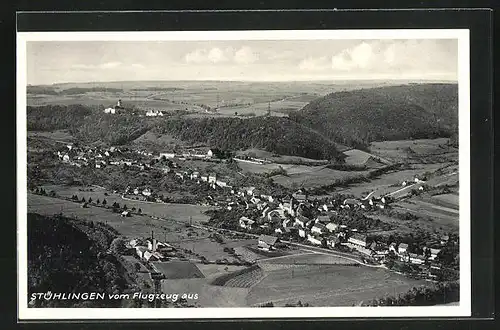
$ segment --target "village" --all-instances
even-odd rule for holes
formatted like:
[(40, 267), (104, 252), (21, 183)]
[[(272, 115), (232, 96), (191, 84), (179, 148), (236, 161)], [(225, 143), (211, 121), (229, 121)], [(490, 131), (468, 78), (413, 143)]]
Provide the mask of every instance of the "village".
[[(188, 181), (209, 187), (212, 192), (198, 201), (201, 205), (217, 207), (222, 212), (238, 211), (242, 215), (237, 218), (226, 219), (218, 224), (218, 228), (251, 234), (257, 239), (256, 244), (263, 252), (276, 250), (277, 242), (315, 247), (335, 252), (350, 254), (363, 263), (384, 266), (398, 264), (411, 266), (412, 274), (433, 281), (441, 270), (441, 265), (437, 259), (442, 247), (448, 243), (449, 236), (443, 235), (439, 242), (434, 241), (422, 246), (410, 245), (405, 241), (382, 242), (373, 239), (361, 228), (344, 224), (341, 218), (350, 217), (360, 212), (382, 210), (389, 208), (394, 200), (393, 196), (381, 196), (377, 197), (368, 195), (363, 198), (351, 198), (338, 199), (309, 196), (306, 190), (298, 190), (284, 196), (275, 196), (267, 194), (252, 186), (244, 187), (234, 186), (230, 177), (220, 177), (214, 173), (205, 173), (189, 168), (183, 168), (179, 163), (185, 160), (194, 160), (208, 162), (224, 162), (228, 159), (221, 159), (221, 153), (218, 149), (188, 150), (181, 152), (163, 152), (155, 155), (150, 152), (111, 147), (107, 148), (96, 148), (67, 145), (56, 153), (61, 162), (80, 167), (90, 166), (99, 169), (108, 166), (123, 166), (134, 167), (141, 171), (158, 170), (167, 176), (173, 176), (179, 184)], [(130, 243), (130, 247), (135, 249), (138, 257), (145, 262), (162, 261), (174, 250), (167, 242), (160, 242), (152, 238), (146, 240), (138, 238)], [(166, 203), (151, 187), (128, 187), (121, 193), (123, 198), (156, 203)], [(424, 190), (424, 181), (416, 177), (401, 182), (402, 187), (413, 184)], [(236, 161), (264, 163), (266, 159), (245, 158), (236, 158)], [(123, 210), (120, 215), (130, 217), (135, 210)]]

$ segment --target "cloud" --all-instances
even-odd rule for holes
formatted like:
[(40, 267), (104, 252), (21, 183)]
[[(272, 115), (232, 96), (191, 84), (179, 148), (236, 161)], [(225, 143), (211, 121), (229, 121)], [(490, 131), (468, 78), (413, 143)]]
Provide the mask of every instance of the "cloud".
[(331, 58), (331, 66), (333, 70), (344, 71), (357, 70), (365, 72), (383, 71), (388, 73), (406, 71), (430, 71), (441, 70), (453, 72), (456, 71), (456, 47), (454, 50), (454, 41), (430, 40), (382, 40), (364, 42), (335, 54)]
[(243, 64), (250, 64), (255, 62), (259, 59), (259, 55), (253, 51), (250, 47), (245, 46), (236, 51), (234, 55), (234, 60), (236, 63)]
[(95, 69), (95, 65), (79, 64), (74, 64), (70, 67), (73, 69), (87, 70), (88, 69)]
[(139, 63), (135, 63), (131, 64), (131, 66), (132, 68), (143, 69), (145, 68), (145, 66)]
[(250, 64), (255, 62), (259, 59), (259, 55), (255, 52), (250, 47), (244, 46), (235, 51), (233, 47), (229, 47), (222, 49), (218, 47), (214, 47), (209, 49), (198, 49), (185, 55), (184, 59), (186, 63), (197, 64), (210, 64), (225, 63), (229, 62), (239, 64)]
[(376, 65), (380, 60), (380, 50), (378, 46), (364, 42), (350, 49), (345, 50), (336, 55), (332, 56), (331, 61), (331, 68), (339, 70), (350, 70), (354, 68), (359, 68), (364, 69), (372, 67)]
[(104, 69), (108, 69), (115, 68), (121, 65), (121, 62), (113, 61), (115, 62), (110, 62), (104, 63), (100, 65), (100, 68)]
[(200, 64), (203, 63), (215, 63), (226, 62), (228, 59), (228, 55), (227, 57), (228, 50), (224, 51), (217, 47), (209, 49), (198, 49), (192, 52), (187, 54), (184, 59), (188, 63)]
[(305, 59), (302, 60), (299, 64), (299, 68), (300, 70), (309, 71), (315, 71), (322, 70), (330, 68), (329, 64), (328, 59), (325, 55), (321, 57), (309, 57)]

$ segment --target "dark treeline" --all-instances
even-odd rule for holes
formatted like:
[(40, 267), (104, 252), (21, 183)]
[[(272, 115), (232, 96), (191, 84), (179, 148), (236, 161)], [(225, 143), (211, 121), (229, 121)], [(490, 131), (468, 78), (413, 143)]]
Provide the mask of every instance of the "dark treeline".
[(441, 304), (445, 304), (454, 302), (458, 302), (460, 297), (459, 294), (460, 287), (458, 282), (447, 282), (443, 283), (439, 283), (433, 287), (415, 287), (403, 294), (400, 294), (398, 297), (390, 296), (373, 300), (366, 304), (368, 306), (431, 306)]
[[(98, 292), (107, 294), (122, 293), (128, 288), (123, 269), (116, 255), (106, 252), (117, 235), (116, 231), (111, 227), (101, 223), (87, 222), (57, 216), (47, 217), (36, 214), (28, 214), (28, 294), (41, 292), (66, 293)], [(120, 307), (121, 301), (108, 299), (102, 300), (43, 300), (35, 300), (34, 307)]]
[(90, 87), (86, 88), (82, 87), (75, 87), (61, 90), (57, 91), (54, 87), (48, 86), (33, 86), (27, 85), (27, 94), (34, 94), (57, 95), (70, 95), (83, 94), (89, 92), (105, 92), (116, 93), (123, 92), (123, 90), (118, 88), (94, 87)]
[(51, 95), (58, 95), (59, 93), (53, 87), (47, 86), (34, 86), (28, 85), (27, 88), (27, 94), (32, 94)]
[(271, 117), (256, 117), (247, 119), (235, 118), (175, 118), (163, 122), (155, 128), (159, 134), (169, 133), (185, 141), (206, 143), (224, 150), (234, 150), (252, 148), (264, 149), (268, 151), (286, 155), (299, 156), (316, 159), (337, 159), (341, 157), (336, 145), (319, 134), (285, 118)]
[(71, 134), (86, 143), (100, 142), (105, 144), (118, 145), (123, 145), (139, 137), (148, 131), (152, 126), (151, 121), (146, 118), (134, 116), (130, 114), (114, 115), (108, 116), (100, 112), (89, 115), (81, 125), (72, 125)]
[(85, 118), (91, 114), (92, 110), (88, 107), (78, 104), (72, 105), (48, 105), (36, 107), (28, 106), (27, 109), (27, 126), (28, 130), (48, 131), (60, 129), (66, 129), (79, 126), (84, 123)]
[(145, 88), (135, 88), (130, 90), (133, 91), (162, 91), (166, 92), (173, 91), (180, 91), (184, 90), (184, 88), (170, 87), (147, 87)]
[(71, 95), (82, 94), (90, 92), (101, 92), (118, 93), (123, 92), (123, 90), (118, 88), (95, 87), (84, 88), (76, 87), (72, 87), (74, 88), (70, 88), (62, 90), (57, 94), (64, 95)]
[(458, 131), (458, 89), (456, 84), (420, 84), (415, 85), (384, 87), (332, 93), (313, 101), (307, 105), (300, 111), (290, 113), (289, 117), (296, 122), (314, 129), (335, 141), (359, 148), (367, 147), (371, 141), (418, 139), (426, 138), (449, 137)]

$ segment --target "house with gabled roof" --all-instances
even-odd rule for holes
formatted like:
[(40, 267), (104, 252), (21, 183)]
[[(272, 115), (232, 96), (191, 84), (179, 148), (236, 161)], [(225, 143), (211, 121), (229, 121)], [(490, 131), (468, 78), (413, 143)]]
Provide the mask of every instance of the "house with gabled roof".
[(267, 251), (272, 250), (275, 248), (275, 244), (278, 242), (278, 238), (274, 236), (265, 235), (261, 235), (258, 239), (258, 246), (260, 249), (267, 250)]
[(366, 247), (367, 245), (367, 239), (366, 235), (358, 233), (355, 233), (348, 238), (348, 242), (362, 247)]
[(324, 234), (328, 231), (325, 225), (324, 225), (320, 223), (315, 223), (311, 229), (312, 234), (313, 233), (316, 233), (320, 235)]
[(244, 216), (242, 216), (239, 220), (239, 224), (241, 228), (247, 229), (251, 229), (255, 222), (255, 221)]
[(339, 225), (333, 222), (330, 222), (326, 224), (326, 229), (331, 232), (334, 232), (339, 226)]
[(399, 254), (403, 254), (407, 252), (408, 248), (408, 244), (404, 243), (400, 243), (398, 246), (398, 252)]

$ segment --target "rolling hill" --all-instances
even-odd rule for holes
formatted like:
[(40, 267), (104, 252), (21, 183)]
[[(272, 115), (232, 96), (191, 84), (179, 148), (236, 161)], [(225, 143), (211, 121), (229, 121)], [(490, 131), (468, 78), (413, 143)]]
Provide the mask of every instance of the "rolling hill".
[(450, 137), (458, 131), (458, 84), (428, 84), (413, 84), (397, 86), (390, 86), (332, 93), (311, 102), (301, 110), (289, 115), (291, 120), (315, 130), (334, 141), (356, 147), (367, 146), (371, 141), (416, 139), (423, 138)]
[(302, 157), (316, 159), (339, 160), (344, 157), (337, 149), (334, 143), (322, 135), (287, 118), (277, 117), (266, 117), (238, 118), (230, 117), (208, 118), (191, 118), (175, 115), (157, 120), (146, 117), (141, 117), (128, 113), (117, 115), (106, 115), (98, 110), (82, 105), (71, 105), (65, 106), (50, 105), (38, 107), (28, 107), (27, 112), (28, 131), (51, 131), (66, 129), (79, 141), (86, 143), (95, 143), (109, 145), (125, 145), (146, 134), (152, 134), (156, 137), (168, 136), (172, 138), (192, 143), (201, 143), (224, 150), (235, 151), (252, 148), (261, 149), (276, 154)]
[(255, 117), (246, 119), (225, 117), (227, 118), (174, 118), (160, 122), (155, 129), (157, 134), (169, 134), (184, 141), (204, 143), (225, 150), (243, 150), (251, 148), (262, 149), (274, 153), (283, 155), (298, 156), (315, 159), (332, 159), (337, 160), (343, 157), (333, 142), (312, 130), (286, 118), (278, 117)]

